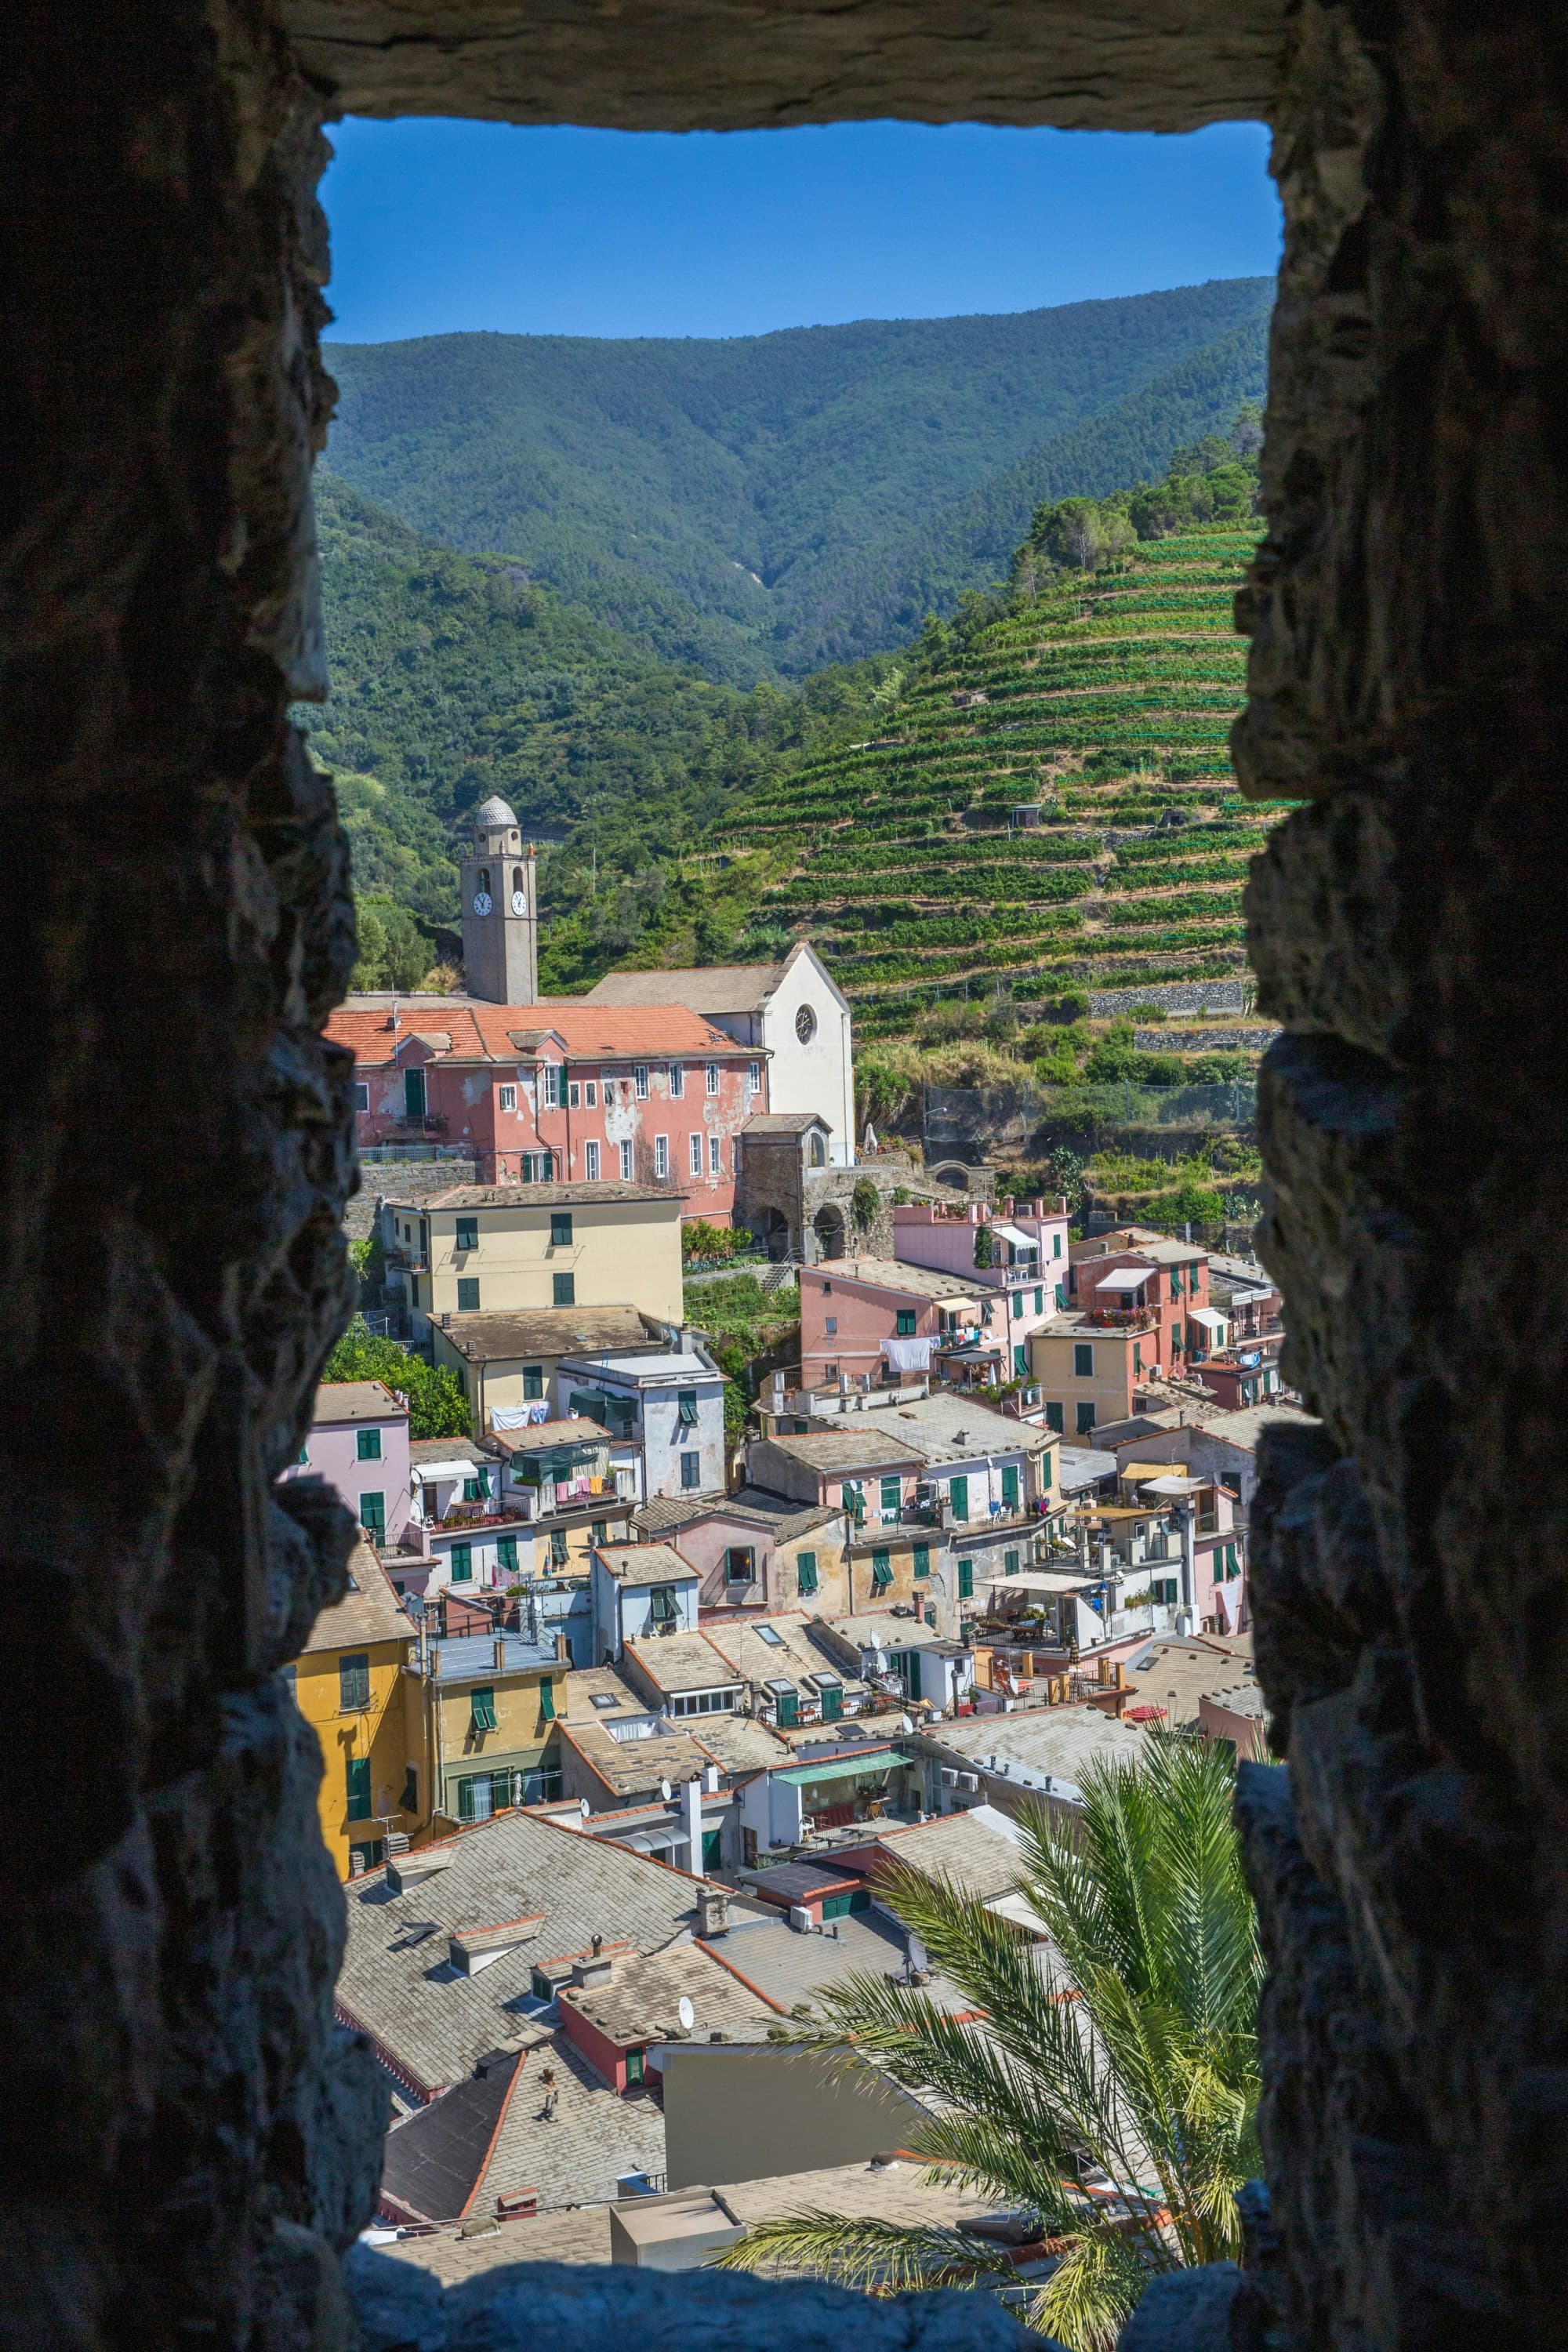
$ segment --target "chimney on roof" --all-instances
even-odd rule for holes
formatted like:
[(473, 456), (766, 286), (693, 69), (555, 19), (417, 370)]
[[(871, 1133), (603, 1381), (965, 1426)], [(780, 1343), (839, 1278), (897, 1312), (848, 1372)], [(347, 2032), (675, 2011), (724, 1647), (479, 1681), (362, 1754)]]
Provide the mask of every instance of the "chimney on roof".
[(496, 1669), (500, 1670), (505, 1668), (507, 1661), (505, 1638), (503, 1634), (496, 1634), (492, 1644), (493, 1663)]
[(564, 1631), (558, 1630), (555, 1636), (555, 1654), (558, 1662), (570, 1665), (570, 1647), (568, 1638)]
[(591, 1938), (591, 1948), (593, 1956), (596, 1958), (602, 1954), (604, 1940), (602, 1933), (595, 1933)]

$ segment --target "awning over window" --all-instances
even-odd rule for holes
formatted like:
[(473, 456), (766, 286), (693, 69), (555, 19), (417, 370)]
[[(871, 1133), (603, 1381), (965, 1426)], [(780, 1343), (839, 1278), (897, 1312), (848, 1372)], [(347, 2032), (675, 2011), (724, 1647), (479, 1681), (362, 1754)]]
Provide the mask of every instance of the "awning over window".
[(1107, 1580), (1100, 1576), (1051, 1571), (1037, 1571), (997, 1576), (985, 1580), (985, 1589), (1020, 1595), (1056, 1596), (1084, 1591)]
[(1120, 1268), (1101, 1278), (1095, 1286), (1101, 1291), (1132, 1291), (1155, 1277), (1155, 1269)]
[(1037, 1255), (1039, 1243), (1014, 1223), (994, 1221), (990, 1227), (992, 1234), (1016, 1248)]
[(857, 1778), (868, 1772), (880, 1772), (906, 1765), (911, 1759), (898, 1750), (879, 1750), (867, 1754), (845, 1757), (814, 1765), (806, 1765), (784, 1769), (774, 1776), (780, 1780), (794, 1786), (802, 1787)]
[(454, 1459), (413, 1465), (412, 1475), (416, 1482), (429, 1485), (454, 1480), (465, 1480), (477, 1476), (480, 1466), (468, 1459)]
[(1189, 1319), (1214, 1332), (1222, 1331), (1227, 1328), (1227, 1318), (1214, 1309), (1204, 1307), (1190, 1307), (1187, 1311)]

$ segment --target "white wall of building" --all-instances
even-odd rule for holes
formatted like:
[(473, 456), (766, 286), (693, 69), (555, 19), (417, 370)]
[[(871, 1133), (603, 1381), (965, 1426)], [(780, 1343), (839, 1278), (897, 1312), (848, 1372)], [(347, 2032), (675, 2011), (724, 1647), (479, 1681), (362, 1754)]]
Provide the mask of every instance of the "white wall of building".
[[(852, 1165), (855, 1158), (854, 1069), (850, 1008), (813, 951), (805, 947), (787, 961), (784, 976), (764, 1011), (763, 1042), (769, 1050), (768, 1108), (773, 1113), (815, 1113), (828, 1122), (831, 1131), (829, 1150), (832, 1165)], [(805, 1043), (797, 1034), (797, 1018), (804, 1006), (814, 1015), (815, 1030)]]

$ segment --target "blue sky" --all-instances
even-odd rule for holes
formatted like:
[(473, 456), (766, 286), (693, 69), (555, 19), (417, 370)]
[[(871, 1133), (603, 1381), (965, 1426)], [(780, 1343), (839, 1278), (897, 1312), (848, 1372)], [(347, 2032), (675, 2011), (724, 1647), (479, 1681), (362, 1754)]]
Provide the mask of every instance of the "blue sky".
[(639, 134), (418, 120), (384, 123), (352, 120), (338, 125), (323, 196), (332, 228), (334, 338), (374, 342), (467, 329), (616, 336), (726, 336), (870, 317), (928, 317), (1024, 309), (1270, 271), (1279, 261), (1279, 219), (1262, 126), (1226, 123), (1186, 137), (876, 123), (733, 134)]

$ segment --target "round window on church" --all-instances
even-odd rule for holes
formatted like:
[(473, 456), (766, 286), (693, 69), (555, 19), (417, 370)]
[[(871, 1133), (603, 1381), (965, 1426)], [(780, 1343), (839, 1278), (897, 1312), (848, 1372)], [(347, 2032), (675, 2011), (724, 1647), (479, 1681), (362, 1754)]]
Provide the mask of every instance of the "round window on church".
[(803, 1004), (797, 1012), (795, 1025), (797, 1037), (802, 1044), (809, 1043), (815, 1034), (817, 1027), (816, 1016), (809, 1005)]

